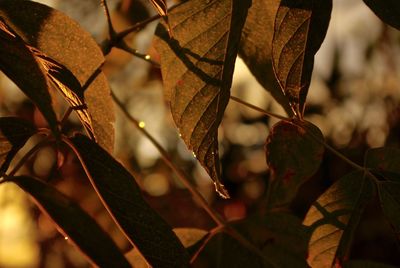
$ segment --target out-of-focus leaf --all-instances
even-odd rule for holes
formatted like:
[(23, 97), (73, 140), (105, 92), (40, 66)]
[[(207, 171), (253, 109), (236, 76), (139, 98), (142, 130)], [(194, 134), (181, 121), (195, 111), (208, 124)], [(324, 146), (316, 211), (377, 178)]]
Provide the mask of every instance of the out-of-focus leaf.
[(0, 3), (0, 14), (6, 21), (19, 35), (27, 44), (37, 49), (47, 56), (67, 68), (76, 77), (84, 91), (84, 97), (93, 126), (96, 139), (99, 143), (110, 152), (112, 151), (114, 142), (114, 131), (113, 124), (115, 120), (114, 115), (114, 108), (107, 79), (100, 69), (104, 61), (104, 57), (98, 45), (88, 33), (80, 27), (78, 23), (59, 11), (35, 2), (23, 0), (2, 0)]
[[(193, 228), (174, 228), (173, 230), (185, 248), (188, 248), (193, 246), (198, 242), (202, 240), (208, 233), (207, 231), (199, 229)], [(135, 248), (126, 254), (126, 256), (132, 265), (136, 268), (148, 268), (148, 265), (139, 252), (136, 248)]]
[(58, 126), (56, 114), (53, 109), (51, 97), (49, 91), (50, 85), (46, 78), (46, 71), (42, 68), (30, 49), (25, 43), (8, 25), (6, 21), (2, 18), (1, 7), (2, 2), (0, 2), (0, 70), (12, 80), (36, 105), (48, 122), (52, 130), (56, 133), (58, 132)]
[(280, 206), (287, 205), (295, 196), (300, 185), (312, 176), (318, 169), (322, 160), (324, 149), (323, 145), (315, 139), (324, 140), (322, 133), (316, 126), (308, 122), (302, 121), (297, 121), (298, 126), (292, 123), (282, 121), (274, 125), (265, 145), (267, 163), (271, 171), (270, 184), (271, 190), (271, 197), (269, 206)]
[(340, 267), (343, 261), (348, 259), (349, 250), (352, 242), (352, 238), (367, 202), (373, 197), (374, 191), (373, 185), (369, 179), (364, 177), (363, 172), (356, 172), (348, 175), (335, 182), (330, 188), (317, 199), (308, 212), (304, 220), (303, 224), (312, 228), (312, 233), (309, 245), (309, 249), (308, 262), (311, 267), (329, 268), (337, 265)]
[(263, 257), (255, 253), (251, 250), (240, 243), (240, 242), (224, 232), (220, 232), (213, 235), (212, 237), (198, 255), (193, 264), (194, 267), (202, 267), (225, 268), (225, 267), (234, 268), (250, 267), (255, 268), (265, 268), (274, 267)]
[(352, 261), (345, 262), (343, 266), (345, 268), (395, 268), (395, 266), (390, 265), (371, 261), (361, 260), (350, 260)]
[(11, 161), (20, 148), (21, 149), (29, 138), (37, 132), (36, 128), (33, 124), (28, 121), (15, 117), (2, 117), (0, 120), (0, 172), (5, 172), (8, 168)]
[(193, 153), (214, 181), (218, 193), (225, 198), (230, 197), (221, 182), (221, 176), (217, 137), (218, 128), (230, 96), (230, 90), (235, 62), (242, 28), (244, 24), (250, 2), (249, 0), (198, 0), (185, 2), (170, 11), (168, 16), (170, 25), (173, 31), (173, 38), (169, 37), (165, 24), (159, 24), (156, 33), (155, 45), (161, 57), (161, 67), (165, 89), (170, 100), (171, 110), (173, 118), (182, 138), (187, 146)]
[(12, 180), (14, 182), (33, 197), (35, 202), (40, 208), (45, 213), (58, 225), (60, 231), (66, 238), (74, 243), (89, 260), (92, 264), (101, 267), (131, 267), (129, 263), (113, 241), (90, 216), (75, 203), (56, 189), (41, 181), (27, 176), (14, 177)]
[(308, 90), (310, 84), (314, 61), (314, 57), (325, 37), (329, 22), (332, 6), (332, 0), (282, 0), (278, 9), (275, 20), (274, 29), (274, 34), (272, 44), (272, 59), (274, 71), (280, 85), (284, 93), (289, 100), (293, 111), (298, 117), (302, 117), (304, 110), (304, 106)]
[(378, 176), (378, 178), (382, 180), (377, 184), (382, 210), (390, 222), (397, 236), (400, 237), (400, 161), (400, 150), (397, 148), (387, 148), (382, 148), (372, 149), (367, 152), (365, 162), (366, 167), (372, 169), (372, 172)]
[(274, 20), (279, 6), (280, 0), (252, 0), (252, 5), (249, 10), (245, 25), (243, 29), (239, 50), (239, 55), (244, 61), (251, 72), (262, 86), (269, 91), (276, 101), (282, 105), (286, 112), (290, 115), (293, 113), (290, 107), (288, 99), (285, 96), (276, 79), (272, 68), (271, 47), (274, 30)]
[(400, 2), (397, 0), (364, 0), (365, 4), (383, 21), (389, 25), (396, 28), (400, 31), (400, 19), (399, 21), (400, 13)]
[(71, 139), (75, 150), (92, 184), (100, 196), (104, 204), (107, 208), (132, 244), (134, 244), (152, 267), (188, 267), (188, 257), (184, 248), (168, 224), (147, 204), (143, 198), (139, 187), (130, 173), (110, 155), (96, 143), (85, 136), (81, 135), (77, 135)]
[(262, 249), (267, 259), (276, 267), (307, 267), (306, 257), (308, 250), (308, 243), (310, 235), (309, 228), (303, 225), (300, 219), (293, 215), (285, 213), (275, 212), (271, 212), (264, 215), (254, 215), (232, 224), (235, 228), (242, 233), (244, 237), (249, 238), (257, 246)]

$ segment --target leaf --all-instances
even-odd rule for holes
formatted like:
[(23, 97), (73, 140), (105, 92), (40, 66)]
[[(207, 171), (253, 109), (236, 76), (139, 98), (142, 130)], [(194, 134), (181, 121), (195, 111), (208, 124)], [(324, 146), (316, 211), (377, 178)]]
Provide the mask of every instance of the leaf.
[(58, 226), (60, 231), (67, 239), (72, 241), (90, 261), (92, 265), (100, 267), (131, 267), (128, 261), (127, 261), (114, 242), (88, 214), (66, 196), (51, 186), (39, 180), (26, 176), (14, 177), (11, 180), (33, 197), (35, 202), (43, 212), (47, 214)]
[(326, 192), (322, 194), (312, 206), (305, 217), (303, 224), (309, 226), (313, 229), (309, 245), (308, 264), (312, 267), (326, 268), (336, 266), (340, 267), (343, 260), (347, 260), (349, 256), (349, 250), (352, 242), (352, 238), (362, 214), (365, 206), (372, 197), (374, 193), (374, 189), (372, 184), (368, 178), (364, 178), (363, 172), (354, 172), (342, 178), (333, 184)]
[(188, 257), (183, 246), (166, 222), (154, 211), (150, 207), (143, 198), (139, 187), (129, 172), (101, 147), (85, 136), (81, 135), (77, 135), (71, 139), (74, 148), (92, 184), (101, 198), (104, 204), (131, 243), (135, 245), (151, 266), (156, 267), (188, 267)]
[[(79, 82), (84, 95), (85, 100), (92, 123), (95, 136), (97, 141), (110, 152), (112, 151), (114, 142), (114, 130), (113, 125), (115, 120), (114, 113), (114, 108), (107, 79), (100, 69), (104, 61), (104, 57), (98, 45), (88, 33), (80, 27), (78, 23), (59, 11), (35, 2), (22, 0), (2, 0), (0, 3), (0, 16), (4, 17), (6, 21), (21, 37), (28, 45), (35, 48), (42, 53), (68, 69)], [(62, 81), (65, 85), (69, 85), (66, 81)]]
[(371, 261), (361, 260), (350, 260), (352, 261), (345, 262), (343, 267), (346, 268), (395, 268), (395, 266), (390, 265)]
[[(208, 233), (207, 231), (199, 229), (193, 228), (174, 228), (173, 230), (183, 245), (188, 250), (189, 247), (191, 247), (203, 239)], [(126, 256), (132, 265), (136, 268), (148, 268), (147, 264), (136, 248), (134, 248), (126, 254)]]
[(193, 266), (196, 267), (204, 267), (223, 268), (227, 267), (232, 268), (253, 267), (251, 268), (273, 267), (263, 258), (244, 246), (237, 240), (233, 238), (225, 232), (219, 232), (214, 234), (201, 251), (198, 256), (194, 261)]
[(391, 224), (397, 236), (400, 237), (400, 163), (400, 150), (397, 148), (381, 148), (371, 149), (366, 153), (365, 162), (366, 167), (372, 169), (373, 173), (378, 175), (381, 180), (377, 185), (382, 209), (385, 215)]
[(52, 107), (52, 102), (51, 97), (48, 91), (50, 85), (46, 78), (46, 72), (41, 67), (29, 48), (21, 38), (7, 25), (6, 21), (2, 18), (1, 7), (2, 2), (0, 2), (0, 70), (14, 82), (36, 105), (46, 119), (54, 133), (58, 133), (58, 124), (56, 115)]
[(323, 141), (324, 139), (320, 130), (314, 125), (305, 121), (295, 121), (295, 124), (288, 122), (282, 121), (274, 125), (265, 145), (267, 163), (271, 171), (270, 181), (271, 193), (270, 207), (287, 205), (295, 196), (300, 185), (310, 178), (318, 169), (322, 160), (324, 151), (324, 145), (316, 140)]
[(299, 218), (290, 214), (279, 212), (271, 212), (264, 215), (253, 215), (243, 220), (233, 223), (235, 228), (242, 233), (245, 238), (250, 238), (253, 243), (260, 248), (261, 248), (269, 262), (275, 265), (273, 267), (307, 267), (307, 264), (305, 260), (308, 249), (308, 243), (310, 235), (309, 228), (304, 226)]
[(391, 26), (400, 30), (400, 19), (399, 21), (400, 13), (400, 2), (397, 0), (364, 0), (365, 4), (383, 21), (387, 24)]
[(290, 107), (288, 99), (285, 96), (276, 79), (272, 68), (271, 47), (274, 30), (274, 20), (279, 6), (280, 0), (252, 0), (252, 5), (249, 10), (245, 25), (244, 25), (239, 48), (239, 55), (244, 61), (251, 72), (262, 86), (271, 93), (274, 98), (285, 110), (290, 116), (293, 113)]
[(274, 29), (274, 34), (272, 44), (272, 59), (274, 71), (277, 79), (286, 97), (288, 98), (294, 113), (297, 117), (302, 118), (304, 111), (304, 106), (308, 90), (310, 84), (314, 61), (314, 57), (325, 37), (329, 22), (332, 8), (332, 0), (282, 0), (278, 9), (275, 20)]
[(213, 180), (217, 191), (222, 197), (229, 198), (228, 193), (221, 182), (221, 176), (217, 137), (219, 125), (221, 121), (230, 96), (230, 90), (241, 31), (247, 14), (247, 10), (250, 4), (250, 0), (192, 0), (183, 3), (169, 12), (169, 22), (174, 34), (174, 38), (170, 38), (163, 23), (158, 25), (156, 32), (155, 46), (161, 56), (161, 67), (165, 90), (170, 93), (171, 110), (173, 118), (183, 140), (208, 173)]
[(0, 172), (6, 172), (13, 158), (16, 154), (24, 145), (29, 138), (37, 132), (36, 128), (31, 122), (15, 117), (1, 117), (0, 120)]

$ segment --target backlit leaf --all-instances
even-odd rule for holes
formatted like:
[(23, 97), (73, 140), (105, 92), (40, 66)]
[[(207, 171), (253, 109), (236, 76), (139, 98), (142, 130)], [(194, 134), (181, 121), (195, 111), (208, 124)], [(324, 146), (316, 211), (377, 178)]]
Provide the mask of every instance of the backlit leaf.
[(272, 59), (274, 71), (280, 85), (285, 95), (289, 100), (293, 111), (298, 117), (302, 117), (304, 110), (304, 106), (308, 90), (310, 84), (314, 61), (314, 56), (318, 50), (324, 39), (329, 24), (332, 5), (332, 0), (282, 0), (278, 9), (275, 20), (274, 29), (274, 34), (272, 44)]
[(202, 267), (225, 268), (225, 267), (234, 268), (250, 267), (255, 268), (266, 268), (273, 267), (265, 258), (255, 253), (250, 249), (241, 244), (240, 242), (224, 232), (218, 232), (211, 237), (207, 242), (205, 246), (198, 255), (193, 264), (194, 267)]
[(371, 10), (383, 21), (389, 25), (396, 28), (400, 31), (400, 19), (399, 21), (400, 13), (400, 2), (397, 0), (364, 0), (365, 4), (370, 7)]
[(239, 55), (244, 61), (251, 72), (262, 86), (267, 90), (268, 90), (278, 103), (280, 103), (285, 110), (290, 115), (293, 113), (290, 107), (288, 99), (285, 96), (276, 79), (272, 68), (271, 47), (274, 30), (274, 21), (279, 6), (280, 0), (252, 0), (252, 5), (249, 10), (245, 25), (243, 29), (239, 50)]
[(316, 126), (304, 121), (296, 121), (301, 127), (289, 122), (282, 121), (274, 125), (265, 145), (266, 151), (266, 157), (267, 163), (271, 171), (270, 181), (271, 193), (271, 198), (269, 206), (280, 206), (287, 205), (295, 196), (299, 187), (317, 171), (321, 163), (324, 151), (324, 146), (315, 139), (322, 141), (324, 140), (322, 133)]
[(369, 179), (364, 177), (363, 172), (356, 172), (348, 175), (335, 182), (330, 188), (317, 199), (308, 212), (304, 220), (303, 224), (312, 228), (312, 233), (309, 245), (308, 263), (312, 267), (328, 268), (335, 267), (341, 267), (343, 261), (348, 259), (349, 255), (349, 250), (351, 245), (354, 232), (357, 226), (366, 204), (372, 197), (374, 193), (373, 186)]
[(380, 148), (372, 149), (367, 152), (365, 161), (366, 167), (372, 169), (373, 173), (377, 175), (381, 180), (377, 185), (382, 209), (385, 215), (390, 222), (397, 236), (400, 237), (400, 160), (400, 149), (387, 147), (388, 148)]
[(74, 21), (64, 14), (56, 10), (41, 4), (35, 2), (23, 0), (2, 0), (0, 3), (0, 16), (4, 17), (7, 22), (12, 28), (30, 46), (35, 48), (42, 53), (60, 64), (70, 71), (79, 82), (80, 88), (86, 91), (79, 93), (84, 95), (85, 100), (92, 123), (95, 136), (98, 143), (111, 152), (113, 148), (114, 140), (114, 131), (113, 124), (115, 120), (113, 104), (107, 79), (100, 69), (104, 61), (104, 57), (99, 47), (92, 37)]
[(35, 202), (43, 212), (47, 214), (58, 226), (60, 231), (68, 241), (72, 241), (87, 257), (92, 264), (98, 267), (131, 267), (129, 263), (125, 258), (113, 241), (90, 216), (75, 203), (66, 196), (51, 186), (39, 180), (25, 176), (15, 177), (11, 180), (14, 182), (33, 197)]
[(165, 90), (169, 95), (172, 116), (184, 142), (203, 166), (214, 181), (217, 191), (222, 197), (227, 198), (228, 194), (221, 182), (221, 176), (217, 137), (219, 125), (221, 121), (227, 104), (229, 100), (233, 71), (242, 29), (250, 2), (249, 0), (191, 0), (183, 3), (170, 11), (168, 16), (170, 25), (174, 33), (172, 38), (168, 35), (165, 24), (159, 24), (156, 33), (157, 37), (155, 42), (156, 48), (161, 57), (161, 66)]
[(46, 78), (46, 71), (42, 68), (30, 49), (20, 37), (8, 26), (7, 22), (3, 19), (1, 11), (1, 6), (3, 2), (0, 2), (0, 70), (12, 80), (35, 104), (41, 112), (48, 122), (52, 130), (56, 133), (58, 132), (58, 127), (57, 118), (52, 106), (52, 102), (50, 94), (48, 90), (50, 86), (49, 82)]
[(152, 267), (188, 267), (188, 255), (169, 225), (147, 204), (143, 198), (139, 187), (130, 173), (109, 154), (96, 143), (85, 136), (81, 135), (76, 135), (71, 141), (78, 156), (92, 184), (100, 196), (103, 202), (131, 243), (135, 245), (148, 262)]
[(18, 151), (18, 150), (22, 148), (28, 139), (37, 132), (36, 127), (28, 121), (15, 117), (1, 117), (0, 120), (0, 172), (5, 172), (9, 166), (10, 162)]

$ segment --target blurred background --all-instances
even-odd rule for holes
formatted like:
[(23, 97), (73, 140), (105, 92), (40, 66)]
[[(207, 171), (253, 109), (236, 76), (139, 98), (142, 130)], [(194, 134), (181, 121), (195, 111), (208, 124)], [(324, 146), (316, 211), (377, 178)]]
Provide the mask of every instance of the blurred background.
[[(306, 119), (317, 125), (329, 143), (357, 163), (363, 164), (363, 155), (368, 148), (384, 146), (400, 146), (400, 32), (382, 23), (365, 5), (361, 0), (333, 0), (333, 13), (326, 39), (316, 57), (313, 79), (307, 100)], [(113, 90), (133, 116), (144, 123), (146, 128), (169, 153), (175, 164), (182, 168), (208, 201), (229, 221), (242, 219), (263, 207), (269, 174), (265, 159), (264, 144), (270, 129), (277, 121), (233, 102), (229, 103), (219, 133), (224, 182), (233, 199), (223, 200), (216, 195), (212, 182), (179, 138), (164, 98), (160, 70), (143, 60), (114, 49), (107, 57), (104, 69)], [(11, 268), (40, 267), (88, 267), (87, 261), (56, 230), (50, 219), (42, 215), (23, 192), (11, 184), (0, 186), (0, 267)], [(115, 124), (116, 132), (115, 155), (132, 173), (145, 192), (145, 196), (151, 205), (174, 227), (191, 227), (209, 230), (214, 226), (210, 218), (192, 199), (189, 193), (165, 164), (154, 146), (133, 127), (116, 108), (117, 120)], [(48, 181), (80, 203), (113, 237), (123, 251), (130, 251), (128, 243), (113, 223), (90, 186), (77, 160), (67, 148), (43, 148), (19, 173), (30, 174)], [(399, 265), (400, 247), (377, 206), (371, 205), (365, 214), (356, 235), (351, 258), (364, 258)], [(294, 214), (302, 218), (312, 202), (333, 182), (353, 170), (345, 163), (327, 151), (320, 169), (314, 177), (301, 188), (291, 207)], [(48, 0), (38, 1), (62, 11), (79, 22), (99, 43), (107, 37), (106, 21), (98, 0)], [(256, 81), (239, 57), (236, 64), (232, 90), (232, 95), (269, 111), (284, 114), (282, 109)], [(0, 73), (0, 116), (19, 116), (32, 121), (40, 126), (45, 124), (39, 112), (10, 80)], [(116, 30), (122, 30), (155, 14), (148, 0), (108, 0)], [(140, 52), (155, 55), (152, 39), (157, 22), (153, 22), (140, 32), (128, 36), (127, 43)], [(79, 130), (79, 120), (71, 116), (67, 126), (70, 131)], [(27, 151), (35, 142), (33, 138), (22, 150)]]

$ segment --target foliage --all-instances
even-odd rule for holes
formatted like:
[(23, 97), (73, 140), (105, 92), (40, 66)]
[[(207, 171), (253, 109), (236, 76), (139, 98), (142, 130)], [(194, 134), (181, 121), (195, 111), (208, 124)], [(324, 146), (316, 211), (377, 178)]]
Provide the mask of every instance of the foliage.
[[(10, 116), (0, 118), (0, 184), (13, 183), (30, 195), (39, 209), (52, 219), (64, 237), (74, 244), (92, 265), (103, 267), (139, 267), (146, 264), (154, 267), (386, 267), (385, 265), (365, 260), (349, 260), (355, 235), (366, 208), (372, 203), (378, 202), (385, 217), (399, 239), (400, 225), (400, 149), (387, 147), (372, 149), (366, 153), (363, 166), (356, 164), (330, 146), (317, 126), (305, 120), (306, 99), (310, 86), (315, 56), (327, 34), (332, 8), (332, 0), (186, 0), (167, 10), (166, 0), (149, 0), (159, 14), (118, 33), (114, 28), (106, 1), (102, 0), (109, 28), (109, 37), (98, 46), (94, 39), (73, 20), (59, 11), (35, 2), (23, 0), (0, 0), (0, 70), (19, 87), (40, 111), (47, 122), (47, 127), (39, 127), (24, 119)], [(146, 60), (161, 69), (165, 98), (169, 102), (171, 115), (182, 140), (213, 181), (217, 193), (223, 198), (231, 197), (222, 174), (218, 133), (229, 100), (234, 100), (281, 120), (273, 126), (265, 143), (266, 161), (269, 169), (268, 190), (258, 212), (237, 222), (228, 222), (205, 200), (179, 166), (145, 128), (145, 124), (134, 118), (112, 92), (102, 67), (113, 48), (118, 48)], [(134, 126), (156, 146), (165, 161), (217, 226), (209, 231), (192, 228), (175, 229), (148, 204), (137, 178), (113, 156), (115, 115), (112, 101), (122, 109)], [(134, 250), (127, 254), (85, 209), (50, 183), (27, 174), (20, 175), (22, 167), (45, 146), (53, 146), (59, 153), (66, 150), (78, 159), (99, 199)], [(338, 179), (316, 199), (302, 220), (291, 214), (290, 207), (306, 183), (321, 167), (327, 150), (356, 170)], [(250, 70), (261, 84), (287, 112), (288, 117), (267, 112), (231, 96), (232, 78), (237, 55), (242, 57)], [(154, 46), (159, 55), (160, 62), (131, 48), (126, 41), (127, 34), (141, 30), (147, 23), (162, 17), (154, 34)], [(363, 0), (386, 24), (399, 29), (400, 5), (395, 1)], [(86, 134), (71, 134), (66, 125), (72, 112), (76, 113)], [(63, 98), (68, 107), (62, 110), (57, 93)], [(27, 142), (35, 144), (29, 151), (22, 150)], [(63, 167), (64, 161), (59, 157), (56, 164)]]

